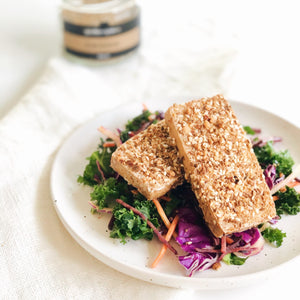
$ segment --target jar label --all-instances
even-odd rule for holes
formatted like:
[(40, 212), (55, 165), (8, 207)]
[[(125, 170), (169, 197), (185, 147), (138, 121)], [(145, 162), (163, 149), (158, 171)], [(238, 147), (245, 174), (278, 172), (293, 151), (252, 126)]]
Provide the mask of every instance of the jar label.
[(138, 9), (133, 19), (128, 13), (123, 15), (125, 18), (117, 18), (111, 14), (86, 14), (65, 10), (63, 11), (64, 27), (64, 40), (65, 50), (70, 53), (82, 57), (104, 60), (126, 54), (138, 47), (140, 38), (139, 13)]

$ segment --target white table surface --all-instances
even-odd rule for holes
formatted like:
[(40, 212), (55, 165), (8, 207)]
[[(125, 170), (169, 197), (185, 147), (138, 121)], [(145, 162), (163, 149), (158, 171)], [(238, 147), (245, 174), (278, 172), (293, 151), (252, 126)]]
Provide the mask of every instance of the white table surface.
[[(300, 19), (298, 15), (297, 1), (228, 1), (174, 1), (174, 5), (160, 3), (154, 0), (152, 4), (142, 1), (145, 26), (146, 30), (165, 25), (162, 23), (156, 24), (154, 16), (166, 14), (165, 22), (169, 21), (168, 14), (172, 21), (180, 19), (183, 23), (186, 18), (194, 18), (195, 25), (202, 18), (200, 30), (207, 30), (206, 37), (217, 27), (223, 29), (219, 33), (220, 41), (230, 48), (236, 50), (235, 55), (222, 77), (222, 87), (227, 97), (256, 105), (271, 111), (283, 117), (300, 126), (299, 109), (299, 95), (300, 45), (299, 40), (300, 32)], [(0, 119), (8, 112), (28, 90), (39, 77), (49, 58), (60, 53), (61, 49), (61, 38), (58, 0), (46, 0), (8, 1), (0, 0), (0, 38), (1, 42), (0, 53)], [(294, 294), (293, 300), (298, 295), (300, 259), (298, 258), (291, 263), (284, 265), (277, 274), (265, 282), (261, 282), (254, 286), (222, 291), (200, 291), (193, 295), (197, 299), (248, 299), (259, 298), (282, 299)], [(194, 72), (194, 66), (190, 66), (187, 71)], [(182, 61), (173, 63), (184, 63), (184, 53), (182, 53)], [(168, 36), (165, 43), (162, 47), (168, 47)], [(187, 297), (191, 297), (191, 293), (187, 290)]]

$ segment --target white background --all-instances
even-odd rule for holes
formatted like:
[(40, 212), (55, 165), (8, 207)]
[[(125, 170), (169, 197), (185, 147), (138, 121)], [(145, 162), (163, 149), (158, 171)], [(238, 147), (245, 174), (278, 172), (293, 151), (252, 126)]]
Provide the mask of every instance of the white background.
[[(259, 106), (278, 114), (300, 126), (299, 108), (300, 32), (298, 1), (141, 1), (143, 26), (143, 52), (155, 69), (173, 75), (175, 80), (180, 80), (194, 93), (196, 84), (206, 87), (198, 91), (210, 93), (221, 91), (228, 97)], [(15, 105), (37, 80), (51, 57), (61, 55), (61, 28), (59, 14), (59, 0), (22, 0), (8, 1), (0, 0), (0, 118), (4, 117), (9, 110)], [(290, 295), (297, 299), (298, 292), (300, 263), (298, 259), (284, 266), (269, 280), (249, 287), (222, 291), (185, 291), (186, 297), (192, 299), (256, 299), (283, 299)], [(215, 72), (207, 71), (208, 81), (203, 75), (208, 61), (215, 66)], [(194, 46), (195, 53), (191, 56), (186, 55), (188, 49), (191, 54)], [(150, 87), (155, 90), (155, 82), (151, 82)], [(211, 50), (211, 58), (208, 53), (207, 49)]]
[[(165, 33), (165, 39), (160, 40), (162, 49), (167, 48), (169, 37), (178, 34), (169, 30), (172, 23), (185, 25), (188, 21), (194, 25), (193, 35), (197, 28), (199, 36), (178, 35), (179, 41), (185, 39), (194, 40), (195, 44), (201, 43), (201, 37), (206, 44), (210, 36), (213, 42), (224, 44), (237, 51), (232, 64), (231, 74), (227, 78), (226, 93), (230, 97), (251, 103), (268, 104), (266, 108), (270, 109), (291, 119), (299, 124), (297, 109), (300, 61), (299, 27), (300, 23), (298, 14), (299, 10), (297, 1), (228, 1), (140, 1), (142, 8), (144, 28), (146, 32)], [(59, 0), (23, 0), (8, 1), (0, 0), (0, 35), (1, 41), (0, 72), (0, 116), (4, 115), (30, 87), (40, 75), (48, 59), (61, 52), (61, 27), (59, 13)], [(181, 52), (181, 61), (174, 61), (174, 64), (184, 63), (185, 55)], [(144, 40), (144, 47), (150, 41)]]

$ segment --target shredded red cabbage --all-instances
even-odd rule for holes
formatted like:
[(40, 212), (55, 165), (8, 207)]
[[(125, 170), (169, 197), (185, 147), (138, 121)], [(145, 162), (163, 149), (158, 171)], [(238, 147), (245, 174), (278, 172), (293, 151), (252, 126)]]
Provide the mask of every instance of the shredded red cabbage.
[(185, 256), (179, 256), (179, 261), (186, 269), (190, 277), (197, 271), (203, 271), (208, 269), (212, 267), (212, 265), (218, 261), (219, 255), (215, 253), (212, 254), (208, 253), (201, 253), (195, 252), (189, 254)]
[(201, 271), (205, 270), (209, 268), (216, 262), (217, 262), (220, 255), (219, 253), (209, 253), (208, 251), (203, 253), (198, 252), (197, 249), (215, 249), (219, 242), (218, 239), (214, 238), (206, 226), (199, 223), (199, 216), (194, 209), (187, 207), (182, 207), (178, 213), (180, 218), (178, 225), (178, 236), (176, 240), (184, 251), (189, 254), (183, 256), (179, 256), (179, 262), (185, 267), (187, 271), (189, 276), (191, 276), (197, 271)]
[(280, 219), (280, 218), (277, 214), (274, 218), (268, 221), (271, 225), (273, 225), (277, 224), (277, 223)]
[(264, 240), (260, 232), (257, 228), (252, 228), (242, 232), (235, 233), (228, 235), (233, 241), (233, 243), (227, 246), (227, 250), (226, 248), (227, 253), (233, 253), (237, 255), (237, 256), (246, 257), (254, 255), (258, 253), (262, 250), (264, 244)]
[(269, 164), (264, 171), (265, 180), (270, 190), (277, 184), (283, 180), (284, 180), (285, 176), (277, 177), (276, 172), (276, 168), (273, 164)]
[(264, 244), (264, 240), (261, 235), (260, 231), (256, 228), (249, 229), (243, 232), (235, 233), (226, 236), (230, 239), (231, 243), (226, 245), (226, 253), (221, 253), (221, 238), (215, 238), (213, 235), (201, 219), (195, 209), (188, 207), (184, 207), (179, 209), (178, 237), (175, 239), (181, 247), (187, 254), (178, 257), (179, 261), (187, 270), (188, 276), (192, 276), (197, 271), (202, 271), (211, 268), (215, 263), (219, 261), (228, 253), (233, 253), (239, 256), (245, 257), (257, 254), (262, 250)]
[(276, 167), (272, 164), (271, 164), (267, 166), (267, 167), (264, 171), (265, 180), (270, 190), (273, 188), (275, 179), (276, 177)]
[(252, 146), (255, 147), (263, 147), (268, 142), (272, 141), (273, 143), (277, 143), (282, 141), (282, 138), (281, 137), (273, 136), (274, 137), (266, 138), (262, 138), (258, 139), (257, 137), (253, 139), (252, 139), (251, 143), (252, 141)]
[(181, 246), (184, 251), (189, 252), (194, 252), (196, 248), (214, 249), (217, 245), (216, 240), (209, 231), (207, 227), (199, 225), (199, 216), (193, 208), (184, 207), (179, 210), (179, 217), (180, 217), (178, 225), (178, 236), (176, 240)]

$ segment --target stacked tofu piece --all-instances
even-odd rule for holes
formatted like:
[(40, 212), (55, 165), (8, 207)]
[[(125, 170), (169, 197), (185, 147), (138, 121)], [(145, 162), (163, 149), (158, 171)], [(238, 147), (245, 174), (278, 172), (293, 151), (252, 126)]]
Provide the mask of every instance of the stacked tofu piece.
[(152, 125), (145, 130), (134, 136), (117, 148), (113, 154), (111, 160), (111, 167), (123, 177), (129, 184), (133, 186), (148, 199), (156, 199), (166, 194), (171, 189), (182, 183), (184, 178), (183, 173), (183, 168), (181, 160), (176, 147), (175, 140), (169, 134), (169, 129), (164, 120), (162, 120), (157, 123)]
[(196, 100), (181, 104), (175, 104), (168, 109), (163, 120), (130, 139), (116, 150), (112, 156), (111, 167), (127, 180), (129, 184), (134, 186), (148, 199), (158, 198), (182, 182), (184, 178), (189, 181), (197, 199), (205, 220), (212, 233), (217, 237), (251, 228), (276, 216), (275, 206), (268, 187), (264, 179), (263, 172), (252, 149), (252, 146), (228, 101), (220, 95), (212, 97)]

